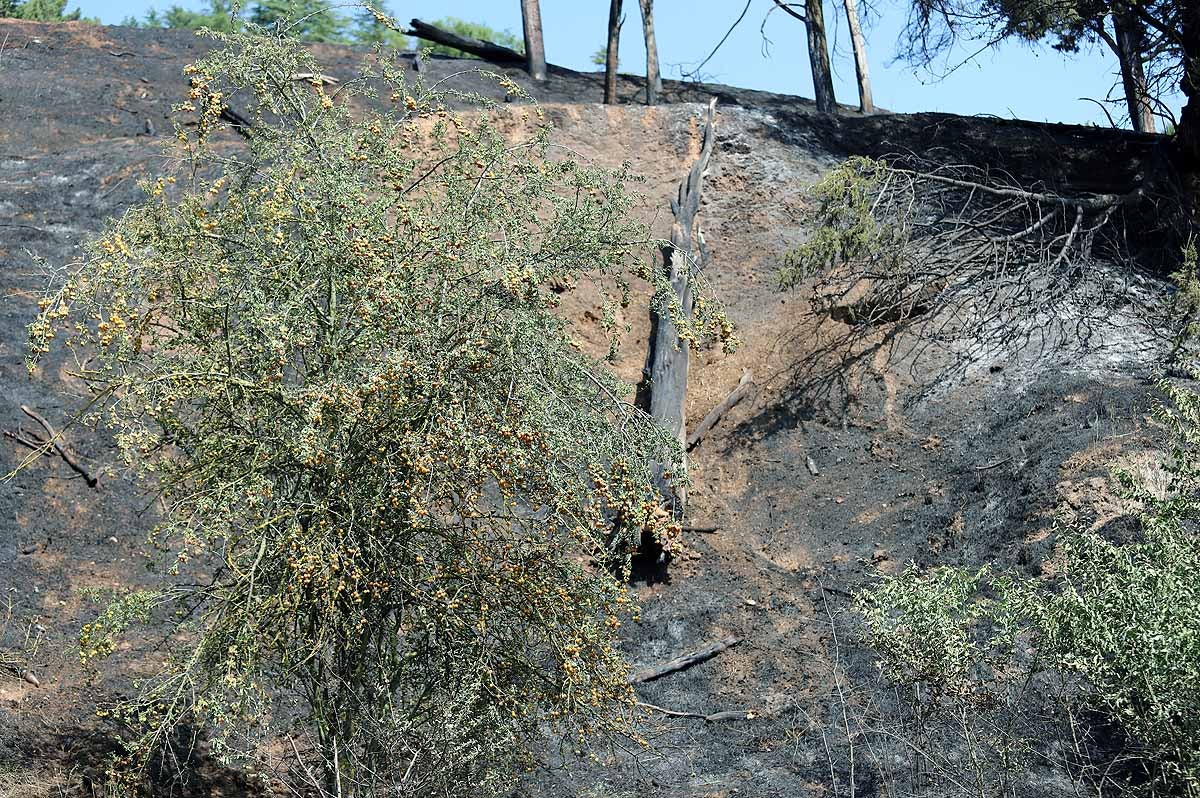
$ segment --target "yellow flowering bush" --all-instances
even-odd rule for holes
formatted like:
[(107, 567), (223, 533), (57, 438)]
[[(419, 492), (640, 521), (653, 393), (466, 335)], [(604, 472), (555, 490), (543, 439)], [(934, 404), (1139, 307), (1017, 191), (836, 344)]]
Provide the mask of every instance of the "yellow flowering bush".
[[(549, 127), (516, 142), (501, 135), (487, 107), (467, 115), (446, 111), (446, 97), (405, 80), (403, 65), (380, 53), (362, 77), (332, 89), (291, 78), (323, 70), (291, 41), (246, 34), (212, 34), (225, 45), (188, 69), (193, 88), (177, 130), (180, 168), (146, 185), (146, 199), (111, 225), (46, 301), (31, 328), (32, 367), (57, 337), (76, 357), (76, 372), (96, 394), (86, 418), (112, 427), (129, 464), (162, 501), (152, 540), (168, 561), (161, 588), (113, 605), (83, 631), (84, 655), (104, 655), (127, 623), (150, 616), (178, 626), (168, 667), (114, 714), (128, 723), (131, 772), (172, 740), (171, 729), (185, 719), (211, 728), (214, 750), (228, 758), (282, 758), (271, 767), (334, 795), (484, 795), (508, 787), (551, 728), (572, 748), (633, 731), (626, 665), (613, 647), (618, 627), (633, 607), (622, 574), (641, 530), (662, 522), (650, 464), (680, 462), (678, 447), (627, 401), (629, 390), (604, 363), (572, 344), (580, 332), (557, 310), (563, 287), (596, 286), (610, 308), (628, 302), (633, 275), (648, 281), (657, 303), (670, 295), (645, 229), (632, 221), (626, 174), (580, 164), (552, 144)], [(678, 320), (693, 341), (730, 334), (719, 307), (710, 300), (698, 318)], [(246, 107), (251, 124), (245, 142), (222, 130), (225, 103)], [(623, 331), (608, 312), (603, 322), (615, 348)]]

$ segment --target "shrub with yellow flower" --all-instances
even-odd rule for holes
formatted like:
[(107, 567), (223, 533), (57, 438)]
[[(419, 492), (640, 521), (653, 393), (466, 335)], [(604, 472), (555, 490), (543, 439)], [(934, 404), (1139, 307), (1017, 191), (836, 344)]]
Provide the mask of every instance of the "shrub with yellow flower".
[[(243, 34), (211, 34), (225, 45), (190, 68), (193, 126), (177, 125), (181, 167), (146, 186), (148, 196), (95, 241), (31, 326), (32, 368), (57, 334), (69, 340), (79, 374), (97, 393), (88, 418), (112, 426), (128, 460), (162, 502), (152, 542), (174, 559), (159, 590), (119, 601), (83, 631), (84, 657), (107, 655), (124, 625), (151, 617), (180, 625), (168, 667), (114, 714), (130, 724), (130, 764), (144, 763), (170, 741), (173, 725), (186, 719), (209, 727), (215, 752), (230, 758), (270, 757), (270, 740), (293, 738), (309, 769), (336, 795), (485, 795), (508, 787), (551, 728), (573, 746), (631, 732), (632, 697), (615, 636), (632, 603), (620, 571), (658, 504), (651, 463), (679, 463), (679, 448), (628, 401), (630, 391), (606, 365), (571, 345), (580, 332), (556, 310), (562, 286), (594, 285), (613, 308), (629, 301), (633, 274), (651, 280), (650, 291), (667, 296), (646, 229), (632, 221), (626, 174), (580, 164), (552, 145), (548, 126), (521, 142), (504, 138), (486, 107), (465, 115), (444, 110), (448, 99), (406, 80), (403, 64), (381, 52), (365, 74), (328, 94), (291, 77), (323, 70), (291, 41)], [(711, 300), (695, 319), (678, 319), (689, 341), (721, 336), (729, 325)], [(228, 101), (244, 106), (252, 125), (245, 143), (225, 130), (220, 108)], [(616, 348), (622, 331), (611, 311), (602, 320)], [(402, 104), (373, 103), (374, 96), (405, 98)]]

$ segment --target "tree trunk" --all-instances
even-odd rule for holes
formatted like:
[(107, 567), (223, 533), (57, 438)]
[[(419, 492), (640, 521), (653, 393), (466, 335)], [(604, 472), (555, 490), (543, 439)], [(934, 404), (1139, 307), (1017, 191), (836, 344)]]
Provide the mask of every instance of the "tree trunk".
[(545, 81), (547, 77), (547, 71), (540, 14), (539, 0), (521, 0), (525, 50), (528, 71), (532, 79), (536, 81)]
[(1156, 126), (1149, 99), (1143, 63), (1144, 31), (1143, 23), (1131, 12), (1126, 11), (1112, 14), (1117, 53), (1129, 116), (1133, 129), (1139, 132), (1154, 133)]
[(657, 105), (662, 88), (653, 18), (653, 0), (639, 0), (641, 10), (646, 54), (647, 71), (646, 76), (646, 105)]
[(604, 97), (604, 103), (614, 105), (617, 101), (617, 88), (620, 30), (623, 22), (622, 17), (622, 0), (610, 0), (605, 72)]
[(1194, 227), (1200, 228), (1200, 3), (1185, 4), (1181, 19), (1181, 37), (1184, 53), (1184, 74), (1179, 86), (1186, 99), (1176, 131), (1174, 143), (1177, 161), (1189, 195), (1191, 221)]
[(823, 14), (823, 0), (805, 0), (805, 21), (807, 32), (808, 46), (814, 89), (814, 97), (819, 113), (834, 113), (837, 109), (827, 42), (826, 30)]
[[(715, 110), (716, 98), (709, 102), (700, 154), (679, 186), (677, 199), (671, 203), (674, 219), (670, 236), (670, 246), (663, 248), (664, 268), (679, 305), (679, 313), (682, 318), (691, 318), (693, 301), (691, 273), (695, 261), (697, 269), (707, 257), (697, 222), (704, 175), (711, 157), (715, 139)], [(651, 309), (651, 332), (643, 378), (642, 397), (648, 400), (649, 413), (656, 422), (676, 439), (684, 451), (686, 440), (685, 405), (689, 364), (689, 344), (680, 339), (678, 328), (670, 314)], [(686, 493), (680, 485), (669, 485), (660, 475), (660, 487), (666, 500), (673, 502), (675, 514), (680, 515), (686, 502)]]
[(863, 35), (861, 24), (857, 8), (856, 0), (844, 0), (844, 6), (850, 33), (855, 62), (858, 91), (860, 103), (860, 111), (865, 114), (873, 113), (875, 109), (873, 102), (869, 73), (865, 39)]

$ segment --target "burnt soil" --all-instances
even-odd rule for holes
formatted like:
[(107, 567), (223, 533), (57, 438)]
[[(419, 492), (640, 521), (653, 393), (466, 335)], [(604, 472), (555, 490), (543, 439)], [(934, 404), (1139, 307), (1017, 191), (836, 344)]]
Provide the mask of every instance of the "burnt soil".
[[(949, 378), (936, 361), (889, 356), (883, 348), (849, 366), (833, 361), (814, 379), (813, 354), (840, 332), (837, 323), (811, 315), (804, 292), (779, 293), (776, 278), (785, 251), (805, 235), (795, 221), (806, 187), (846, 155), (906, 152), (1004, 170), (1023, 182), (1078, 191), (1125, 191), (1162, 156), (1162, 139), (1117, 131), (937, 114), (820, 117), (808, 100), (720, 86), (666, 83), (666, 106), (643, 108), (636, 79), (622, 80), (620, 105), (601, 106), (601, 76), (554, 69), (546, 85), (534, 87), (519, 70), (501, 70), (530, 90), (556, 125), (558, 141), (603, 164), (632, 163), (647, 199), (643, 212), (659, 236), (668, 229), (667, 201), (698, 148), (703, 101), (718, 96), (718, 139), (700, 217), (713, 258), (707, 273), (745, 341), (736, 355), (705, 351), (694, 358), (687, 415), (700, 418), (751, 370), (760, 388), (692, 452), (691, 525), (716, 529), (688, 534), (686, 553), (671, 564), (667, 578), (641, 580), (642, 620), (625, 626), (623, 646), (633, 664), (654, 664), (729, 634), (744, 642), (704, 664), (639, 687), (641, 700), (680, 711), (754, 710), (753, 720), (714, 722), (652, 716), (654, 752), (634, 759), (616, 755), (586, 768), (537, 774), (524, 789), (534, 795), (611, 794), (682, 796), (789, 796), (832, 794), (822, 729), (831, 723), (832, 661), (846, 659), (852, 677), (869, 678), (869, 662), (855, 648), (848, 596), (880, 573), (893, 573), (910, 563), (999, 564), (1036, 575), (1052, 551), (1055, 514), (1104, 499), (1110, 462), (1150, 457), (1151, 351), (1115, 324), (1082, 347), (999, 352)], [(205, 52), (207, 42), (184, 32), (1, 21), (0, 50), (0, 429), (28, 427), (22, 404), (61, 424), (72, 417), (80, 399), (53, 358), (31, 378), (24, 364), (25, 331), (45, 279), (35, 256), (54, 266), (68, 263), (86, 238), (140, 197), (137, 179), (154, 173), (170, 128), (170, 108), (187, 94), (181, 67)], [(145, 498), (114, 469), (93, 491), (57, 458), (45, 457), (0, 486), (0, 613), (11, 614), (0, 648), (20, 649), (30, 629), (40, 641), (28, 661), (40, 687), (0, 671), (0, 796), (88, 794), (113, 740), (94, 708), (130, 688), (120, 663), (84, 674), (73, 645), (78, 630), (97, 610), (87, 591), (125, 588), (151, 582), (144, 554)], [(255, 790), (240, 774), (199, 757), (189, 784), (165, 789), (182, 795), (240, 795)], [(70, 443), (96, 470), (114, 462), (111, 440), (76, 429)], [(353, 75), (364, 51), (320, 45), (313, 49), (330, 75)], [(648, 326), (643, 312), (629, 314), (634, 333), (619, 367), (629, 380), (638, 374)], [(8, 438), (0, 440), (0, 469), (8, 474), (28, 453)], [(459, 72), (465, 63), (442, 58), (429, 65), (430, 80)], [(520, 127), (518, 106), (501, 106), (496, 113)], [(478, 91), (485, 84), (465, 75), (450, 84)], [(577, 302), (573, 314), (598, 311)]]

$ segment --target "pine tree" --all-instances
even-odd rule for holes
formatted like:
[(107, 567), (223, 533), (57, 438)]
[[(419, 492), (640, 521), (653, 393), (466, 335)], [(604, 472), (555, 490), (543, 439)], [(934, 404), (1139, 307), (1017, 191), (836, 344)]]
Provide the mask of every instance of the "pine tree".
[(348, 20), (331, 9), (321, 0), (259, 0), (250, 11), (250, 21), (265, 28), (286, 30), (289, 35), (304, 41), (319, 42), (346, 42), (348, 38), (346, 29)]

